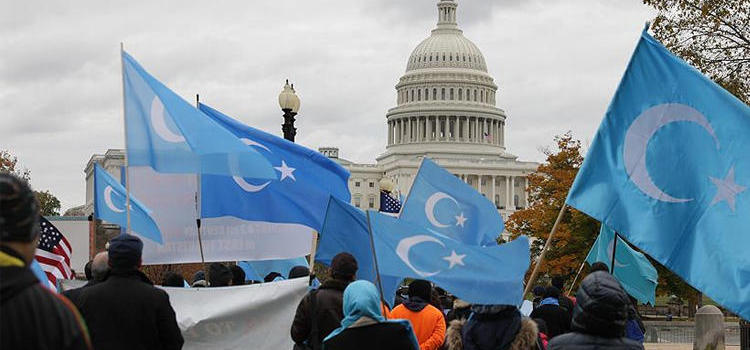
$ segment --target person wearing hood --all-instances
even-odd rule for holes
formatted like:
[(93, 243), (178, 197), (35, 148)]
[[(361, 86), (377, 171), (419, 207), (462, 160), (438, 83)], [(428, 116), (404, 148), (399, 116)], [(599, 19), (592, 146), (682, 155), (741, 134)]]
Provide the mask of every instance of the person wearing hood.
[(460, 319), (467, 320), (471, 313), (471, 304), (461, 299), (457, 298), (453, 302), (453, 308), (447, 313), (446, 318), (446, 323), (449, 324), (454, 320), (462, 320)]
[(386, 320), (381, 313), (381, 303), (378, 290), (375, 285), (368, 281), (360, 280), (352, 283), (345, 289), (343, 297), (343, 305), (344, 317), (341, 322), (341, 326), (326, 337), (323, 343), (323, 350), (342, 350), (347, 349), (370, 350), (381, 349), (404, 350), (419, 350), (419, 345), (409, 322), (405, 320)]
[(29, 267), (34, 258), (40, 237), (40, 206), (33, 192), (26, 182), (14, 175), (0, 172), (0, 349), (56, 349), (67, 350), (92, 349), (86, 326), (72, 303), (66, 298), (51, 291), (41, 283)]
[(409, 285), (408, 299), (402, 304), (393, 309), (391, 313), (391, 318), (396, 319), (404, 319), (409, 320), (419, 343), (420, 350), (435, 350), (440, 348), (443, 344), (445, 340), (445, 334), (446, 328), (445, 319), (442, 312), (430, 304), (432, 287), (429, 281), (423, 280), (414, 280)]
[(338, 254), (332, 259), (330, 269), (332, 278), (326, 279), (319, 288), (309, 292), (304, 296), (298, 305), (290, 331), (292, 340), (295, 342), (294, 349), (311, 349), (316, 350), (321, 349), (323, 340), (334, 330), (341, 326), (341, 321), (344, 317), (343, 306), (343, 296), (345, 288), (355, 279), (358, 266), (356, 259), (351, 254), (343, 252)]
[(547, 333), (550, 339), (558, 335), (568, 332), (570, 327), (570, 314), (559, 305), (560, 291), (556, 286), (548, 286), (546, 289), (545, 296), (540, 303), (540, 304), (530, 315), (531, 319), (540, 318), (544, 320), (546, 324), (548, 332)]
[(108, 248), (110, 271), (109, 276), (105, 281), (85, 289), (79, 297), (77, 305), (88, 325), (93, 345), (97, 349), (180, 349), (184, 341), (177, 323), (175, 313), (170, 303), (168, 294), (163, 290), (155, 287), (140, 270), (143, 243), (138, 237), (128, 234), (121, 234), (111, 240)]
[(596, 271), (586, 277), (579, 288), (576, 297), (577, 301), (574, 311), (572, 323), (572, 332), (551, 339), (548, 350), (587, 349), (617, 349), (628, 350), (643, 349), (643, 345), (625, 337), (625, 329), (628, 316), (628, 308), (630, 304), (628, 297), (618, 282), (611, 274), (601, 271)]
[(512, 305), (474, 305), (470, 307), (472, 312), (468, 319), (455, 320), (451, 321), (446, 337), (447, 350), (528, 350), (537, 349), (538, 343), (538, 330), (535, 322), (528, 318), (523, 317), (517, 307)]

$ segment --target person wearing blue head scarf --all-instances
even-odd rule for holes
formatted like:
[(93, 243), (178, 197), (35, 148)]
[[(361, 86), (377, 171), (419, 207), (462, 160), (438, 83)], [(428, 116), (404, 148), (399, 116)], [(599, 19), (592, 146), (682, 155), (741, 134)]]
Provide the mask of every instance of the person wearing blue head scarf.
[(336, 329), (324, 339), (323, 350), (354, 349), (368, 350), (373, 349), (419, 350), (419, 345), (408, 320), (386, 320), (382, 315), (380, 298), (377, 288), (370, 281), (360, 280), (352, 283), (344, 290), (343, 305), (344, 317), (341, 322), (341, 327)]

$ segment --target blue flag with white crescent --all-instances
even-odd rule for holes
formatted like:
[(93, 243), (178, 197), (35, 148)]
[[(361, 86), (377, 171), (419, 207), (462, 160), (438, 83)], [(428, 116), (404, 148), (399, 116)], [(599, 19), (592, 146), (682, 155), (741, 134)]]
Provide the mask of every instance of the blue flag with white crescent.
[[(114, 178), (105, 170), (96, 163), (94, 171), (94, 185), (95, 189), (94, 198), (94, 213), (96, 217), (106, 221), (120, 225), (123, 229), (127, 227), (126, 196), (126, 189)], [(138, 235), (160, 244), (163, 244), (161, 232), (150, 214), (150, 210), (138, 201), (131, 194), (130, 201), (130, 209), (131, 233)]]
[(369, 225), (373, 238), (379, 271), (383, 275), (409, 277), (430, 280), (458, 297), (471, 303), (486, 304), (520, 305), (522, 300), (524, 276), (529, 266), (530, 260), (529, 240), (525, 236), (521, 236), (513, 241), (505, 244), (485, 247), (466, 244), (442, 235), (436, 234), (427, 228), (374, 211), (367, 211)]
[(142, 68), (130, 55), (123, 51), (122, 56), (127, 158), (129, 166), (149, 166), (161, 173), (198, 173), (240, 176), (262, 179), (271, 179), (276, 177), (273, 169), (268, 161), (255, 150), (246, 146), (230, 133), (222, 128), (161, 83)]
[[(334, 256), (340, 253), (345, 252), (352, 254), (356, 259), (358, 263), (357, 279), (362, 279), (377, 284), (377, 277), (366, 214), (362, 211), (348, 203), (332, 197), (328, 205), (324, 224), (320, 232), (320, 238), (315, 260), (330, 266)], [(398, 285), (405, 276), (391, 276), (381, 272), (381, 281), (386, 301), (392, 305)]]
[(720, 304), (745, 318), (750, 320), (750, 255), (746, 252), (750, 244), (750, 236), (747, 229), (750, 224), (750, 167), (750, 107), (739, 100), (670, 52), (644, 30), (626, 70), (567, 198), (568, 204), (601, 221), (696, 288)]
[(234, 137), (244, 143), (246, 148), (257, 150), (273, 165), (277, 175), (275, 179), (261, 181), (240, 177), (205, 175), (201, 177), (201, 216), (206, 218), (230, 216), (245, 220), (300, 224), (311, 228), (310, 232), (321, 229), (330, 195), (344, 201), (350, 201), (348, 185), (349, 172), (334, 161), (318, 152), (243, 124), (201, 103), (198, 107), (220, 126), (231, 132)]
[(469, 185), (465, 183), (429, 159), (425, 157), (418, 171), (403, 207), (400, 218), (430, 229), (465, 243), (475, 245), (495, 245), (497, 236), (504, 230), (503, 221), (495, 205)]
[(593, 246), (586, 258), (586, 262), (590, 264), (597, 262), (603, 262), (612, 270), (611, 266), (613, 250), (616, 256), (613, 274), (621, 284), (627, 293), (634, 297), (642, 303), (650, 303), (655, 306), (655, 293), (658, 280), (658, 272), (645, 255), (635, 250), (626, 242), (622, 238), (618, 237), (617, 244), (614, 244), (615, 232), (605, 225), (601, 225), (600, 233)]

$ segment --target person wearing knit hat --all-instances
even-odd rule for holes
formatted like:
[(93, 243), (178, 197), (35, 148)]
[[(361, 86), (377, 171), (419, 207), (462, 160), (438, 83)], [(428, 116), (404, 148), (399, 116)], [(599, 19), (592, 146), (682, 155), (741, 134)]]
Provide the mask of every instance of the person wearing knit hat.
[(304, 348), (321, 349), (324, 338), (334, 330), (340, 327), (340, 322), (344, 318), (343, 305), (343, 293), (348, 285), (355, 280), (358, 267), (357, 261), (351, 254), (345, 252), (337, 254), (332, 260), (329, 271), (332, 278), (325, 280), (319, 288), (308, 293), (300, 302), (297, 308), (293, 323), (291, 327), (291, 336), (295, 344), (295, 348)]
[(67, 298), (55, 294), (42, 285), (29, 267), (34, 258), (39, 239), (40, 229), (40, 207), (34, 193), (25, 181), (14, 175), (0, 172), (0, 335), (0, 349), (91, 349), (91, 343), (83, 320)]
[(421, 350), (439, 350), (445, 341), (446, 323), (442, 312), (433, 306), (429, 304), (432, 293), (432, 285), (429, 281), (423, 280), (414, 280), (409, 285), (408, 299), (402, 304), (393, 309), (391, 313), (391, 318), (409, 320), (415, 333), (417, 339)]
[[(110, 240), (108, 248), (109, 264), (111, 269), (106, 280), (84, 290), (78, 298), (77, 305), (88, 325), (94, 347), (98, 349), (180, 349), (184, 341), (177, 323), (175, 313), (164, 290), (154, 287), (151, 282), (140, 270), (143, 244), (139, 237), (128, 234), (121, 234)], [(117, 322), (113, 322), (112, 316), (116, 314)]]

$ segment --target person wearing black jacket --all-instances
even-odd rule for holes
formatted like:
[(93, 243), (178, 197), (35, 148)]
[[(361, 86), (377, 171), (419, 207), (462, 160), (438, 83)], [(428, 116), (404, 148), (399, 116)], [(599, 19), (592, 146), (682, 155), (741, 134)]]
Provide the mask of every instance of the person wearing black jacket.
[(108, 277), (105, 281), (83, 290), (78, 300), (78, 306), (89, 327), (93, 344), (98, 349), (128, 349), (181, 349), (184, 341), (176, 321), (176, 317), (166, 292), (153, 286), (146, 276), (137, 269), (141, 263), (141, 256), (143, 244), (138, 237), (127, 234), (122, 234), (110, 240), (109, 251), (109, 263), (111, 270)]
[(330, 267), (332, 278), (327, 279), (319, 288), (308, 293), (299, 303), (296, 312), (290, 331), (292, 339), (295, 343), (295, 349), (311, 349), (316, 350), (321, 349), (323, 340), (334, 330), (340, 327), (341, 321), (344, 317), (343, 310), (343, 294), (345, 289), (355, 278), (358, 267), (356, 259), (350, 253), (340, 253), (333, 257)]
[(569, 331), (570, 325), (570, 317), (567, 311), (560, 307), (559, 303), (560, 295), (560, 290), (554, 286), (548, 286), (546, 289), (545, 296), (540, 303), (540, 304), (530, 315), (531, 319), (540, 318), (544, 320), (547, 326), (548, 331), (547, 335), (551, 338)]
[(52, 292), (42, 285), (28, 266), (34, 258), (40, 236), (39, 205), (32, 191), (24, 181), (13, 175), (0, 172), (0, 348), (17, 350), (30, 349), (57, 349), (68, 350), (91, 349), (91, 343), (83, 321), (75, 308), (66, 298)]
[(625, 337), (625, 328), (628, 317), (628, 308), (630, 303), (627, 296), (616, 279), (609, 273), (601, 271), (596, 271), (585, 278), (577, 292), (577, 301), (572, 322), (572, 333), (561, 335), (552, 339), (549, 343), (548, 350), (561, 350), (574, 349), (578, 350), (597, 349), (633, 350), (638, 349), (643, 349), (643, 345)]
[(105, 279), (109, 270), (108, 261), (108, 255), (106, 251), (97, 254), (91, 262), (90, 271), (90, 278), (84, 286), (64, 291), (62, 294), (75, 304), (77, 302), (78, 298), (84, 289), (92, 286), (100, 282)]

